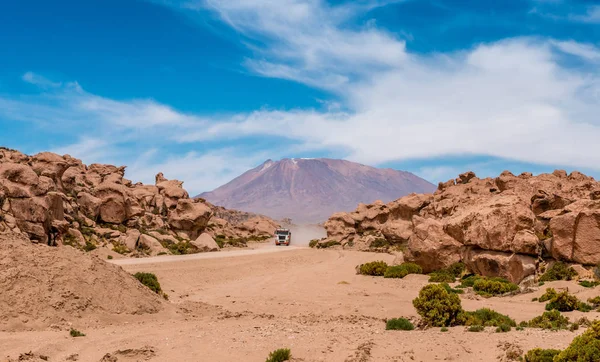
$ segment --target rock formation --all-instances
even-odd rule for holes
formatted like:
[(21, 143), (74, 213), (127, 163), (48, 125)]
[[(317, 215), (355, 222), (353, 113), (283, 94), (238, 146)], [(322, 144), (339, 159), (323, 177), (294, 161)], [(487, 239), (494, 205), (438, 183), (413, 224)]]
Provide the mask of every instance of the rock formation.
[(472, 271), (489, 276), (504, 276), (515, 282), (536, 273), (538, 263), (547, 260), (558, 260), (586, 265), (600, 264), (600, 183), (578, 172), (567, 175), (566, 171), (558, 170), (552, 173), (536, 176), (526, 173), (516, 176), (506, 170), (497, 178), (478, 179), (473, 172), (462, 173), (457, 179), (439, 184), (434, 194), (413, 194), (386, 204), (379, 202), (369, 205), (361, 204), (353, 213), (336, 213), (324, 224), (329, 237), (321, 242), (330, 245), (338, 243), (343, 247), (367, 250), (383, 246), (404, 248), (405, 260), (419, 263), (426, 273), (462, 260)]
[(14, 150), (0, 148), (0, 232), (23, 233), (33, 242), (54, 245), (66, 244), (86, 250), (104, 246), (125, 255), (138, 256), (166, 253), (188, 253), (219, 249), (195, 242), (203, 233), (222, 240), (235, 239), (237, 246), (249, 239), (258, 239), (270, 237), (277, 226), (274, 221), (263, 216), (228, 210), (213, 205), (201, 199), (191, 199), (179, 180), (167, 180), (162, 173), (157, 174), (155, 185), (135, 184), (124, 178), (125, 168), (108, 165), (94, 164), (87, 166), (77, 159), (45, 152), (30, 157)]

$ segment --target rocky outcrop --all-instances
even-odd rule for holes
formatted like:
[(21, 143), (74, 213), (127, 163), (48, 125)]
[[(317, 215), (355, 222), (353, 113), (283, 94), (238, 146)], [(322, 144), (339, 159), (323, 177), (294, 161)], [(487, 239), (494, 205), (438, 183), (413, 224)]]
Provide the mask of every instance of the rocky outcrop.
[(210, 239), (217, 236), (238, 241), (235, 245), (243, 245), (246, 240), (270, 237), (279, 224), (263, 216), (224, 209), (213, 205), (201, 199), (191, 199), (180, 180), (167, 180), (162, 173), (157, 174), (155, 185), (135, 184), (125, 178), (125, 167), (99, 164), (86, 165), (77, 159), (46, 152), (29, 157), (15, 150), (0, 148), (0, 232), (24, 233), (33, 242), (55, 245), (66, 244), (86, 250), (105, 247), (125, 255), (140, 256), (174, 252), (178, 254), (219, 249), (215, 241), (207, 247), (203, 244), (198, 247), (194, 244), (201, 234), (206, 233)]
[(405, 260), (417, 262), (427, 271), (443, 268), (456, 261), (463, 261), (474, 271), (485, 275), (506, 277), (516, 282), (536, 273), (536, 263), (546, 258), (587, 265), (594, 265), (600, 263), (600, 183), (578, 172), (568, 174), (560, 169), (550, 174), (534, 175), (527, 173), (516, 176), (506, 171), (496, 178), (479, 179), (473, 172), (463, 173), (457, 178), (441, 183), (433, 194), (413, 194), (386, 204), (379, 202), (369, 205), (360, 204), (354, 212), (335, 214), (324, 224), (329, 237), (320, 243), (339, 242), (342, 247), (370, 251), (370, 243), (377, 239), (377, 244), (398, 245), (405, 249)]

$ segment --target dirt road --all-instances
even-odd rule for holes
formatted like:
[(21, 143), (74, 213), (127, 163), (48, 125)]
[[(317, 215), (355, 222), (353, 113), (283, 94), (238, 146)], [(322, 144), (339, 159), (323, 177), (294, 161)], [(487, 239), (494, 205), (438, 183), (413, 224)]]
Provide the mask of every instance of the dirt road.
[[(291, 348), (293, 355), (303, 361), (353, 362), (366, 361), (486, 361), (506, 360), (506, 349), (565, 348), (577, 333), (566, 331), (553, 332), (530, 329), (495, 334), (493, 327), (481, 333), (466, 332), (463, 327), (450, 328), (449, 332), (441, 332), (439, 328), (413, 331), (386, 331), (384, 319), (404, 316), (412, 319), (417, 316), (412, 304), (421, 287), (427, 284), (427, 275), (410, 275), (403, 279), (385, 279), (355, 275), (355, 266), (363, 262), (381, 259), (392, 262), (392, 255), (292, 247), (286, 248), (267, 247), (242, 252), (225, 252), (189, 257), (165, 257), (117, 261), (129, 272), (145, 271), (155, 273), (170, 299), (164, 311), (154, 315), (119, 317), (85, 323), (74, 318), (68, 322), (85, 333), (85, 337), (71, 338), (67, 330), (0, 333), (0, 362), (5, 355), (16, 359), (20, 353), (32, 351), (49, 357), (48, 361), (63, 361), (76, 353), (79, 361), (99, 361), (108, 353), (122, 361), (264, 361), (269, 352), (278, 348)], [(519, 321), (528, 320), (544, 312), (544, 304), (530, 301), (544, 292), (540, 291), (508, 298), (481, 298), (474, 295), (461, 296), (466, 310), (490, 307)], [(568, 289), (584, 298), (595, 290), (585, 290), (572, 283)], [(578, 312), (564, 313), (572, 319), (583, 315)], [(600, 317), (597, 312), (585, 314), (590, 320)], [(557, 285), (549, 282), (545, 287)], [(116, 353), (130, 349), (128, 353)]]

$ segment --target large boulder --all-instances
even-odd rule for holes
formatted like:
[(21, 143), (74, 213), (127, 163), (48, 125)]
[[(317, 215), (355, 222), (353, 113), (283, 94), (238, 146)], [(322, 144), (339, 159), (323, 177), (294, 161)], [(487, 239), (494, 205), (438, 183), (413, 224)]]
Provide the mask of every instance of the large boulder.
[(503, 277), (514, 283), (519, 283), (528, 276), (535, 274), (536, 270), (535, 258), (528, 256), (516, 254), (467, 248), (463, 250), (462, 259), (466, 266), (475, 273), (480, 275), (492, 277), (498, 276)]
[(212, 215), (212, 209), (200, 201), (189, 199), (179, 199), (176, 208), (170, 211), (168, 218), (168, 222), (172, 230), (176, 231), (179, 234), (191, 240), (196, 238), (206, 227)]
[(593, 202), (580, 203), (579, 207), (573, 207), (575, 210), (555, 217), (550, 220), (549, 226), (553, 236), (551, 246), (551, 252), (553, 257), (558, 260), (571, 261), (586, 265), (595, 265), (600, 263), (600, 202), (592, 201)]
[(426, 273), (447, 267), (461, 260), (461, 251), (463, 245), (444, 232), (442, 223), (434, 219), (428, 218), (414, 217), (415, 226), (413, 235), (409, 238), (408, 245), (405, 255), (406, 260), (419, 264)]
[(206, 233), (203, 233), (194, 240), (190, 241), (191, 244), (199, 250), (204, 252), (211, 251), (216, 251), (220, 250), (219, 246), (218, 245), (215, 241), (210, 235)]

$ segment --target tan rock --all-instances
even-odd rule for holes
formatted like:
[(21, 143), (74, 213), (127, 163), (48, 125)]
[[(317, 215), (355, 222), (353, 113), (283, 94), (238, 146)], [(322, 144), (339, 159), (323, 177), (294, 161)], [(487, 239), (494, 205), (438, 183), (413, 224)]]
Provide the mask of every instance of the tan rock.
[(533, 257), (515, 254), (491, 251), (476, 250), (471, 248), (466, 248), (463, 252), (462, 260), (471, 271), (477, 274), (490, 277), (497, 276), (503, 277), (517, 284), (527, 277), (535, 274), (536, 270), (535, 260)]
[(139, 238), (136, 248), (145, 250), (151, 255), (155, 255), (159, 253), (168, 251), (161, 244), (158, 240), (146, 234), (142, 234)]
[(449, 266), (454, 263), (459, 262), (461, 258), (461, 251), (463, 245), (444, 232), (442, 224), (438, 220), (415, 217), (414, 220), (415, 226), (414, 233), (410, 238), (408, 242), (408, 247), (403, 257), (408, 261), (414, 262), (420, 265), (425, 273), (444, 268)]
[(80, 192), (77, 196), (78, 203), (80, 207), (80, 209), (85, 215), (91, 219), (96, 219), (100, 213), (100, 208), (102, 204), (102, 200), (86, 192)]
[(205, 229), (212, 214), (212, 210), (206, 204), (189, 199), (179, 199), (175, 210), (170, 211), (168, 218), (168, 222), (172, 230), (184, 235), (191, 240), (197, 238), (200, 233)]
[(215, 241), (210, 235), (206, 233), (203, 233), (194, 240), (190, 241), (190, 243), (201, 251), (216, 251), (220, 250), (219, 246), (218, 245)]

